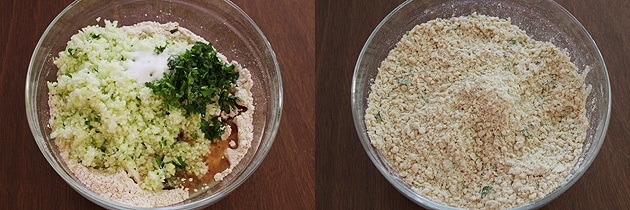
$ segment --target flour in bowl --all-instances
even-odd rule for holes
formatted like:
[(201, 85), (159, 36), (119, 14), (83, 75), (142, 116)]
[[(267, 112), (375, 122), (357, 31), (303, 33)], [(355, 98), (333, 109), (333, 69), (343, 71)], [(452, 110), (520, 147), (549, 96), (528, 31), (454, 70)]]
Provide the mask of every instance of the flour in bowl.
[(368, 135), (373, 146), (379, 150), (399, 176), (417, 192), (436, 202), (461, 208), (484, 209), (511, 208), (539, 199), (553, 191), (569, 173), (581, 153), (588, 123), (585, 112), (585, 99), (589, 91), (584, 82), (588, 69), (580, 74), (567, 56), (553, 44), (534, 40), (508, 20), (473, 14), (468, 16), (433, 20), (415, 27), (403, 36), (381, 65), (370, 91), (365, 117)]
[(175, 23), (142, 22), (131, 26), (118, 27), (116, 22), (105, 21), (104, 26), (87, 26), (74, 35), (54, 63), (58, 68), (57, 81), (48, 82), (49, 96), (51, 137), (59, 150), (60, 155), (76, 178), (91, 190), (107, 198), (130, 205), (148, 207), (165, 206), (177, 203), (189, 198), (190, 194), (207, 189), (213, 184), (224, 179), (249, 151), (253, 137), (252, 117), (254, 110), (251, 88), (253, 84), (249, 71), (234, 61), (230, 62), (201, 37)]

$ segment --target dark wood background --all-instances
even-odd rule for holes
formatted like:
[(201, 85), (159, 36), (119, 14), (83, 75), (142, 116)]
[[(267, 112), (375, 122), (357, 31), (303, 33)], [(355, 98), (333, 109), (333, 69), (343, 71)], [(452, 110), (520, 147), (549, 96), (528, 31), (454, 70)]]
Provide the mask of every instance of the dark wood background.
[[(284, 104), (281, 124), (272, 148), (263, 162), (250, 178), (237, 189), (208, 209), (315, 209), (315, 170), (314, 166), (315, 142), (315, 93), (315, 43), (314, 0), (275, 0), (271, 3), (264, 1), (232, 0), (253, 19), (267, 37), (277, 56), (282, 75), (284, 90)], [(0, 57), (1, 61), (0, 80), (0, 209), (91, 209), (99, 208), (76, 192), (60, 178), (47, 162), (34, 141), (26, 119), (24, 90), (29, 60), (38, 41), (45, 29), (58, 13), (71, 3), (71, 0), (40, 1), (34, 0), (2, 0), (0, 4)]]
[[(362, 148), (354, 127), (351, 111), (350, 90), (354, 67), (359, 54), (369, 35), (383, 18), (404, 0), (374, 0), (370, 1), (356, 0), (339, 1), (335, 0), (316, 0), (316, 7), (316, 142), (316, 209), (410, 209), (419, 208), (392, 187), (377, 170)], [(600, 49), (606, 62), (610, 78), (612, 94), (612, 116), (606, 138), (597, 158), (580, 180), (566, 192), (542, 209), (630, 209), (630, 143), (627, 139), (630, 135), (630, 113), (627, 107), (630, 99), (630, 0), (592, 0), (588, 1), (558, 0), (557, 2), (573, 14), (590, 33)]]

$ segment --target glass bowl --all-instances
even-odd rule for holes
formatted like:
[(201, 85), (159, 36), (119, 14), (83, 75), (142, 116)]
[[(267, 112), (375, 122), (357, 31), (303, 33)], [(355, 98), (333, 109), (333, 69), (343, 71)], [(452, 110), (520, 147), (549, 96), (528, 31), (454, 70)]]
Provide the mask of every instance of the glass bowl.
[(355, 127), (361, 142), (366, 152), (372, 161), (385, 178), (401, 193), (417, 204), (430, 209), (454, 209), (454, 208), (431, 200), (416, 192), (402, 179), (397, 174), (376, 148), (371, 145), (366, 129), (364, 118), (370, 87), (378, 72), (378, 68), (389, 52), (407, 31), (420, 24), (438, 18), (447, 18), (469, 15), (475, 12), (481, 15), (495, 16), (506, 19), (511, 18), (511, 23), (526, 31), (529, 36), (539, 41), (549, 41), (570, 55), (571, 60), (581, 72), (587, 67), (592, 67), (586, 78), (586, 84), (591, 85), (592, 90), (586, 101), (586, 112), (589, 124), (583, 150), (568, 176), (562, 181), (558, 187), (549, 194), (542, 198), (518, 207), (515, 209), (532, 209), (540, 207), (556, 198), (570, 187), (584, 174), (595, 158), (604, 140), (610, 118), (611, 100), (609, 79), (604, 62), (599, 50), (591, 37), (581, 24), (567, 11), (556, 3), (550, 0), (526, 0), (522, 1), (502, 0), (431, 0), (413, 1), (409, 0), (401, 4), (382, 20), (367, 40), (359, 56), (355, 67), (352, 85), (352, 108)]
[(175, 22), (211, 42), (216, 49), (230, 60), (235, 60), (251, 72), (253, 83), (252, 92), (255, 106), (253, 142), (248, 154), (235, 168), (231, 174), (205, 192), (194, 196), (182, 202), (163, 208), (168, 209), (193, 209), (211, 205), (227, 195), (245, 181), (261, 163), (272, 146), (280, 122), (282, 103), (282, 85), (278, 63), (269, 42), (252, 20), (239, 8), (233, 3), (227, 0), (214, 1), (194, 0), (123, 0), (119, 1), (77, 0), (61, 12), (50, 24), (39, 41), (32, 55), (28, 71), (25, 92), (26, 106), (28, 121), (35, 140), (44, 156), (57, 173), (72, 187), (84, 197), (105, 208), (126, 209), (140, 209), (138, 208), (109, 200), (90, 190), (76, 178), (61, 159), (53, 141), (50, 137), (48, 95), (47, 81), (56, 81), (57, 67), (52, 63), (59, 52), (65, 50), (66, 44), (78, 30), (89, 25), (104, 24), (104, 21), (96, 22), (98, 17), (104, 20), (118, 21), (118, 26), (131, 25), (142, 21)]

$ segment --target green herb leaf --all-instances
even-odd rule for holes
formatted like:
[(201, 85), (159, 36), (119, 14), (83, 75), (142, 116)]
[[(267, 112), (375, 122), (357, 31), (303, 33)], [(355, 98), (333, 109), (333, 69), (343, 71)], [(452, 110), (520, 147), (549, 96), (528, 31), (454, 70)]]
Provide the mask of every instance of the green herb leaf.
[(482, 198), (486, 196), (486, 195), (490, 193), (491, 187), (489, 186), (484, 186), (481, 191), (481, 196)]
[(160, 54), (163, 52), (168, 45), (169, 43), (167, 40), (164, 46), (156, 46), (154, 50), (154, 53), (159, 55)]
[(160, 168), (163, 168), (164, 167), (163, 156), (155, 156), (156, 163), (157, 163)]
[(98, 34), (90, 33), (90, 37), (94, 39), (100, 39), (100, 37), (101, 39), (100, 34)]
[(375, 115), (375, 119), (379, 122), (382, 121), (383, 118), (380, 111)]
[(225, 122), (223, 122), (219, 121), (218, 117), (215, 117), (210, 120), (210, 122), (206, 121), (202, 122), (201, 125), (201, 131), (206, 135), (204, 136), (208, 139), (214, 139), (218, 138), (222, 135), (223, 135), (225, 131), (223, 129)]
[(524, 127), (520, 130), (523, 135), (527, 138), (529, 138), (531, 135), (528, 130), (527, 127)]
[(397, 78), (398, 83), (402, 84), (403, 85), (408, 85), (409, 83), (409, 81), (403, 78)]
[[(189, 116), (192, 114), (198, 114), (205, 115), (207, 104), (218, 103), (222, 111), (228, 113), (233, 109), (237, 108), (236, 103), (237, 98), (233, 94), (229, 92), (230, 88), (235, 85), (239, 76), (238, 72), (234, 70), (234, 65), (226, 65), (218, 59), (217, 54), (211, 43), (207, 44), (200, 42), (196, 42), (192, 48), (177, 56), (173, 56), (169, 58), (168, 66), (170, 71), (166, 73), (162, 79), (144, 84), (155, 92), (155, 94), (160, 95), (163, 99), (164, 106), (169, 110), (176, 108), (181, 108), (185, 110), (185, 116)], [(226, 123), (219, 121), (216, 117), (208, 121), (203, 119), (201, 129), (204, 133), (206, 138), (212, 140), (219, 137), (224, 133), (223, 129)]]
[(508, 42), (512, 45), (514, 45), (518, 42), (514, 39), (513, 39)]
[(71, 57), (76, 58), (75, 52), (76, 54), (76, 49), (70, 48), (68, 48), (67, 51)]
[(179, 168), (185, 168), (186, 165), (181, 156), (177, 156), (176, 159), (178, 160), (173, 162), (175, 166), (176, 165)]

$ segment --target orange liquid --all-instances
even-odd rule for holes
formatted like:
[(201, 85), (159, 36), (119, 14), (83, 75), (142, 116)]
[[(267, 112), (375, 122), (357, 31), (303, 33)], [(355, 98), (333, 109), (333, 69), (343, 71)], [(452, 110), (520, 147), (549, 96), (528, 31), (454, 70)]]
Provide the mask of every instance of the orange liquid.
[[(178, 177), (185, 178), (185, 180), (181, 183), (183, 187), (188, 189), (190, 194), (192, 194), (200, 190), (214, 182), (214, 175), (223, 171), (230, 167), (230, 163), (225, 155), (226, 148), (230, 148), (234, 149), (238, 147), (238, 130), (237, 126), (230, 120), (226, 123), (231, 127), (232, 131), (230, 135), (227, 140), (215, 139), (210, 148), (210, 153), (204, 157), (205, 162), (208, 167), (208, 170), (204, 176), (200, 177), (190, 174), (178, 174)], [(229, 146), (229, 142), (233, 140), (237, 144), (233, 147)], [(192, 181), (189, 179), (192, 178)]]

